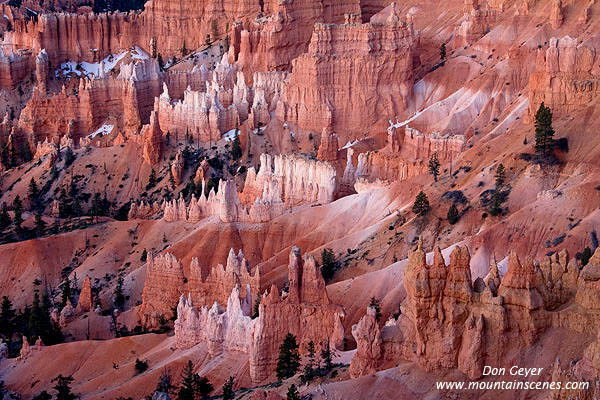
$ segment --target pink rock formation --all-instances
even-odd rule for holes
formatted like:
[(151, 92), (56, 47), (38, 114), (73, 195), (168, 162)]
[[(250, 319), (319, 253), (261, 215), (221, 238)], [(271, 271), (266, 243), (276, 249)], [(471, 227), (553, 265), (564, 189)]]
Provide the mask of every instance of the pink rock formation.
[(176, 185), (178, 186), (182, 183), (183, 173), (185, 165), (185, 160), (183, 156), (183, 151), (178, 151), (172, 163), (170, 168)]
[(325, 127), (322, 132), (320, 145), (318, 151), (317, 158), (322, 161), (326, 161), (335, 162), (338, 158), (338, 152), (339, 146), (337, 134), (329, 132)]
[(93, 298), (92, 287), (90, 278), (86, 275), (82, 285), (76, 310), (77, 313), (82, 313), (91, 311), (93, 308)]
[[(250, 288), (249, 297), (257, 297), (260, 289), (260, 273), (258, 269), (251, 275), (250, 266), (240, 249), (237, 256), (232, 248), (228, 256), (226, 266), (220, 265), (214, 268), (201, 265), (199, 259), (194, 257), (186, 271), (180, 261), (170, 254), (154, 257), (148, 256), (147, 275), (142, 297), (143, 301), (138, 314), (144, 326), (155, 326), (161, 315), (166, 317), (170, 316), (182, 294), (187, 294), (189, 305), (193, 304), (210, 307), (214, 303), (226, 304), (235, 287)], [(248, 315), (250, 310), (245, 310)]]
[(352, 334), (357, 343), (357, 352), (350, 365), (350, 373), (352, 377), (357, 377), (369, 374), (374, 373), (382, 355), (382, 342), (380, 330), (376, 317), (376, 311), (373, 307), (369, 307), (365, 316), (364, 315), (358, 323), (352, 327)]
[(151, 166), (156, 165), (159, 161), (162, 153), (163, 139), (163, 135), (159, 125), (156, 113), (153, 111), (151, 115), (150, 124), (146, 129), (142, 131), (143, 139), (143, 155), (145, 162)]
[[(330, 303), (321, 274), (312, 255), (301, 258), (299, 249), (295, 246), (290, 253), (288, 276), (290, 284), (289, 294), (282, 299), (277, 288), (273, 286), (269, 294), (260, 301), (258, 318), (254, 319), (249, 318), (252, 303), (251, 284), (246, 284), (246, 296), (240, 301), (240, 286), (236, 283), (229, 297), (226, 310), (221, 309), (217, 301), (210, 309), (205, 305), (200, 311), (195, 307), (191, 293), (187, 298), (181, 294), (178, 306), (178, 318), (175, 324), (176, 345), (181, 348), (188, 348), (202, 342), (207, 343), (212, 357), (226, 351), (236, 351), (248, 353), (250, 357), (250, 374), (253, 381), (259, 382), (270, 376), (274, 372), (277, 359), (277, 350), (288, 332), (295, 335), (304, 353), (310, 340), (319, 347), (330, 345), (334, 349), (343, 346), (343, 326), (341, 321), (344, 315), (342, 307)], [(234, 258), (236, 254), (230, 253), (230, 259)], [(190, 289), (199, 286), (191, 284)]]
[(564, 20), (564, 17), (562, 5), (562, 0), (553, 0), (552, 5), (550, 17), (550, 21), (553, 28), (554, 29), (556, 29), (560, 28)]
[(139, 205), (136, 203), (132, 203), (128, 215), (128, 220), (141, 219), (152, 219), (158, 216), (162, 211), (161, 205), (156, 202), (147, 203), (144, 201), (140, 201)]
[(28, 76), (31, 71), (31, 64), (29, 60), (30, 55), (25, 51), (18, 50), (20, 51), (15, 52), (11, 49), (6, 52), (4, 49), (0, 49), (0, 88), (9, 89), (16, 87), (24, 78)]
[(259, 308), (259, 315), (252, 336), (252, 343), (250, 357), (250, 376), (254, 382), (262, 381), (272, 374), (275, 369), (279, 347), (287, 333), (291, 333), (296, 336), (302, 352), (306, 351), (307, 345), (311, 340), (317, 347), (329, 345), (333, 348), (341, 348), (343, 344), (343, 327), (340, 320), (344, 317), (343, 309), (339, 306), (331, 304), (327, 295), (323, 279), (312, 256), (306, 256), (302, 259), (298, 248), (294, 247), (290, 254), (288, 277), (290, 284), (290, 292), (286, 297), (280, 298), (277, 287), (272, 287), (268, 296), (262, 298)]
[(336, 170), (330, 163), (309, 159), (296, 155), (280, 155), (273, 157), (267, 154), (262, 154), (260, 171), (256, 174), (254, 167), (248, 170), (243, 192), (241, 196), (243, 202), (248, 202), (262, 194), (263, 197), (271, 197), (276, 193), (280, 193), (282, 201), (288, 206), (295, 206), (303, 204), (319, 203), (324, 204), (332, 202), (335, 196), (336, 186)]
[(598, 98), (598, 94), (600, 90), (598, 83), (598, 72), (596, 66), (598, 58), (596, 48), (593, 40), (580, 43), (575, 38), (567, 37), (550, 39), (548, 48), (538, 50), (536, 70), (529, 78), (529, 115), (532, 119), (542, 101), (550, 107), (556, 116), (567, 115), (579, 106), (589, 104)]
[[(402, 306), (402, 313), (398, 319), (387, 324), (380, 333), (370, 325), (372, 317), (366, 316), (353, 329), (359, 350), (352, 362), (351, 373), (355, 376), (371, 372), (384, 364), (402, 359), (414, 361), (428, 370), (440, 368), (457, 368), (473, 380), (482, 376), (484, 365), (509, 365), (512, 361), (507, 355), (506, 348), (530, 346), (550, 327), (565, 327), (579, 331), (585, 329), (580, 318), (586, 320), (585, 314), (572, 318), (557, 310), (577, 293), (577, 298), (594, 308), (593, 301), (586, 303), (585, 271), (577, 282), (579, 271), (576, 261), (570, 260), (564, 251), (535, 264), (529, 260), (522, 264), (514, 253), (509, 256), (508, 270), (495, 294), (495, 286), (499, 280), (497, 266), (493, 263), (487, 283), (480, 279), (472, 286), (470, 271), (470, 257), (466, 248), (456, 247), (450, 255), (450, 263), (447, 267), (439, 249), (435, 250), (433, 264), (428, 266), (420, 243), (416, 251), (410, 251), (404, 279), (407, 296)], [(372, 347), (382, 340), (381, 354)], [(588, 270), (593, 271), (595, 260)]]
[(43, 50), (39, 52), (35, 59), (36, 73), (36, 79), (38, 88), (41, 96), (45, 96), (47, 93), (47, 83), (49, 72), (49, 66), (48, 55), (44, 48)]
[(282, 106), (278, 107), (277, 116), (281, 121), (287, 121), (301, 128), (318, 132), (325, 127), (337, 132), (344, 143), (353, 136), (364, 134), (364, 127), (379, 121), (382, 115), (398, 115), (406, 106), (413, 87), (413, 66), (419, 60), (418, 50), (419, 36), (410, 25), (399, 21), (397, 5), (393, 4), (381, 12), (387, 16), (382, 20), (371, 18), (377, 23), (336, 25), (326, 24), (316, 24), (308, 51), (293, 61), (289, 83), (285, 85), (282, 95)]

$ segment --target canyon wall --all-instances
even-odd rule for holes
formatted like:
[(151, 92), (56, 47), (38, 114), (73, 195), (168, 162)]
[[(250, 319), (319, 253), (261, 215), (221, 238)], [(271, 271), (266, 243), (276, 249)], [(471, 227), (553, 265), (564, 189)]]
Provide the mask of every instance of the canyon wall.
[[(188, 348), (200, 343), (206, 343), (212, 357), (225, 351), (240, 351), (248, 354), (250, 359), (250, 374), (253, 382), (262, 382), (274, 373), (277, 360), (279, 347), (288, 333), (295, 335), (302, 354), (306, 352), (309, 341), (313, 342), (317, 349), (329, 346), (340, 349), (343, 345), (343, 331), (342, 320), (345, 315), (341, 306), (331, 304), (325, 288), (325, 283), (314, 258), (310, 256), (301, 257), (299, 248), (293, 246), (289, 259), (288, 271), (289, 291), (281, 296), (278, 287), (272, 286), (268, 294), (260, 300), (258, 318), (250, 319), (253, 294), (252, 283), (242, 284), (236, 282), (227, 301), (227, 309), (222, 309), (217, 300), (210, 309), (207, 302), (199, 311), (192, 299), (193, 295), (181, 295), (178, 306), (178, 318), (175, 324), (175, 340), (178, 348)], [(246, 287), (245, 295), (240, 302), (240, 287)], [(197, 287), (190, 282), (190, 289)]]
[(251, 276), (249, 264), (241, 251), (237, 254), (231, 248), (225, 268), (221, 264), (212, 268), (202, 265), (197, 258), (193, 258), (189, 266), (185, 269), (181, 262), (170, 253), (158, 256), (148, 255), (146, 279), (142, 296), (142, 304), (138, 310), (138, 315), (143, 326), (150, 327), (159, 327), (161, 317), (168, 319), (171, 315), (181, 295), (187, 293), (189, 304), (206, 305), (211, 305), (216, 302), (225, 305), (230, 294), (235, 287), (249, 288), (251, 296), (257, 297), (260, 289), (260, 274), (258, 270)]
[[(590, 261), (581, 271), (576, 259), (570, 259), (566, 251), (547, 257), (540, 263), (529, 260), (521, 262), (515, 253), (510, 253), (506, 275), (501, 280), (497, 266), (493, 263), (485, 280), (480, 278), (472, 282), (469, 251), (463, 247), (456, 247), (450, 255), (450, 264), (446, 264), (439, 249), (435, 250), (433, 264), (426, 264), (424, 252), (420, 243), (417, 249), (410, 252), (404, 278), (407, 296), (401, 307), (401, 315), (396, 319), (390, 319), (381, 330), (371, 309), (353, 329), (353, 335), (357, 341), (358, 349), (350, 368), (353, 377), (364, 375), (402, 359), (412, 361), (428, 371), (441, 368), (451, 369), (456, 368), (472, 379), (481, 378), (484, 365), (505, 366), (514, 365), (514, 359), (507, 359), (510, 349), (521, 349), (532, 346), (549, 328), (563, 328), (590, 338), (596, 336), (597, 304), (596, 300), (600, 295), (597, 279), (597, 271), (600, 266), (600, 249), (596, 252)], [(574, 376), (598, 379), (597, 369), (589, 368), (595, 343), (593, 342), (580, 361), (571, 362), (571, 373), (579, 369), (579, 374)]]
[(373, 17), (378, 23), (361, 24), (358, 18), (349, 17), (347, 23), (340, 25), (316, 24), (308, 51), (293, 61), (289, 83), (284, 88), (281, 99), (282, 105), (277, 107), (277, 117), (282, 121), (287, 121), (303, 129), (319, 132), (325, 127), (339, 133), (342, 143), (364, 133), (364, 127), (373, 124), (385, 115), (399, 115), (406, 107), (413, 90), (413, 68), (419, 59), (419, 36), (414, 30), (411, 24), (401, 21), (394, 3), (379, 14)]
[(48, 78), (41, 75), (49, 70), (42, 68), (42, 62), (37, 63), (38, 83), (34, 89), (31, 99), (22, 111), (17, 126), (19, 131), (34, 137), (36, 142), (47, 140), (59, 141), (64, 135), (76, 140), (88, 136), (105, 123), (110, 122), (116, 130), (134, 133), (149, 122), (154, 98), (160, 94), (160, 88), (163, 76), (155, 60), (147, 59), (128, 64), (121, 65), (119, 74), (115, 76), (105, 74), (101, 63), (101, 75), (90, 79), (83, 77), (79, 79), (79, 85), (75, 87), (63, 86), (59, 93), (48, 93), (45, 84)]
[(529, 86), (529, 116), (533, 117), (542, 101), (557, 115), (567, 115), (578, 107), (590, 104), (597, 99), (600, 88), (600, 70), (598, 70), (596, 49), (600, 47), (600, 37), (595, 36), (582, 43), (576, 39), (568, 37), (552, 38), (547, 49), (539, 49), (536, 64), (536, 71), (530, 75)]

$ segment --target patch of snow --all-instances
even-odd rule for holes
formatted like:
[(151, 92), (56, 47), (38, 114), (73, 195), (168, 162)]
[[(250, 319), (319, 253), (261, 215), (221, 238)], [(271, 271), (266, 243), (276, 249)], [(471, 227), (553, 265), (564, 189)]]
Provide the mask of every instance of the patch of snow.
[(149, 55), (143, 50), (139, 47), (138, 46), (134, 46), (133, 50), (131, 50), (131, 57), (134, 59), (145, 60), (149, 58)]
[(238, 136), (239, 130), (234, 128), (234, 129), (231, 130), (222, 135), (222, 139), (225, 139), (225, 141), (230, 142), (232, 141)]
[(5, 14), (4, 13), (4, 18), (9, 19), (9, 16)]
[(260, 132), (261, 134), (265, 129), (265, 127), (263, 127), (255, 129), (251, 132), (256, 135)]
[(352, 141), (348, 141), (344, 147), (342, 147), (342, 150), (351, 147), (357, 143), (358, 143), (358, 139), (356, 139)]
[(92, 139), (99, 135), (102, 136), (106, 135), (111, 133), (114, 127), (114, 125), (104, 124), (94, 132), (89, 135), (88, 134), (88, 138)]
[(29, 8), (25, 6), (23, 7), (28, 10), (30, 12), (36, 15), (38, 15), (38, 12), (34, 11), (35, 10), (32, 10)]
[[(101, 62), (95, 63), (68, 61), (61, 64), (55, 75), (56, 77), (67, 76), (72, 73), (73, 73), (80, 77), (84, 75), (89, 78), (100, 76), (100, 66)], [(107, 73), (113, 70), (118, 63), (130, 52), (132, 58), (142, 60), (148, 58), (148, 55), (136, 45), (132, 50), (123, 52), (118, 54), (112, 54), (103, 59), (104, 67), (104, 72)], [(77, 68), (78, 64), (80, 68)]]

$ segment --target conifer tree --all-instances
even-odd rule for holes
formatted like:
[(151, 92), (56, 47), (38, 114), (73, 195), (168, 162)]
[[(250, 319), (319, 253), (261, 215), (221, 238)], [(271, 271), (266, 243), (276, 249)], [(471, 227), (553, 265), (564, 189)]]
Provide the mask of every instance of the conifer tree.
[(260, 304), (262, 297), (261, 293), (259, 292), (254, 304), (253, 309), (252, 317), (250, 318), (254, 319), (258, 317), (259, 315)]
[(276, 370), (278, 380), (282, 381), (295, 375), (300, 365), (299, 347), (296, 341), (296, 337), (292, 334), (288, 333), (280, 347), (280, 350)]
[(243, 153), (241, 147), (241, 143), (239, 137), (239, 135), (236, 129), (236, 135), (233, 141), (232, 142), (231, 155), (234, 160), (237, 160), (241, 158)]
[(315, 373), (315, 367), (314, 369), (315, 361), (315, 348), (314, 343), (312, 340), (308, 343), (307, 356), (307, 361), (304, 366), (304, 370), (301, 379), (303, 382), (307, 382), (311, 381), (314, 377)]
[(423, 216), (427, 214), (428, 213), (430, 209), (430, 205), (428, 199), (426, 195), (422, 190), (416, 197), (413, 206), (413, 212), (419, 216)]
[(430, 174), (434, 177), (434, 181), (437, 182), (439, 174), (440, 164), (439, 159), (438, 161), (437, 153), (433, 153), (429, 161), (428, 167)]
[(535, 137), (536, 141), (535, 148), (538, 153), (546, 157), (554, 143), (553, 137), (555, 132), (552, 126), (552, 120), (553, 116), (550, 108), (545, 106), (544, 102), (542, 102), (535, 116)]
[(14, 321), (16, 314), (11, 301), (7, 296), (3, 296), (2, 301), (0, 308), (0, 334), (4, 336), (10, 336), (12, 332)]
[(446, 54), (447, 52), (445, 43), (442, 43), (440, 47), (440, 57), (441, 61), (445, 61), (447, 54)]
[(327, 340), (327, 342), (325, 346), (321, 349), (321, 361), (323, 362), (325, 371), (328, 372), (333, 368), (332, 356), (332, 352), (330, 347), (329, 340)]
[(0, 213), (0, 231), (2, 231), (8, 227), (11, 223), (12, 222), (9, 214), (8, 213), (7, 207), (5, 202), (3, 202), (2, 205), (2, 209)]
[(35, 214), (35, 224), (36, 232), (38, 236), (42, 236), (46, 227), (46, 222), (42, 219), (42, 214), (38, 212), (38, 213)]
[(369, 307), (371, 307), (375, 309), (376, 313), (376, 320), (378, 321), (380, 320), (382, 315), (381, 312), (381, 308), (379, 300), (375, 297), (373, 296), (370, 301)]
[(36, 182), (33, 177), (32, 177), (29, 184), (28, 191), (28, 197), (30, 204), (30, 209), (36, 209), (38, 205), (39, 189)]
[(156, 178), (156, 173), (154, 169), (152, 169), (149, 178), (148, 183), (146, 187), (146, 190), (148, 190), (156, 186), (157, 181)]
[(62, 289), (61, 304), (61, 308), (66, 306), (67, 302), (67, 301), (71, 299), (71, 286), (70, 281), (68, 275), (65, 280), (63, 282)]
[(70, 384), (73, 382), (73, 378), (70, 376), (64, 376), (61, 374), (52, 380), (57, 383), (53, 388), (57, 391), (56, 400), (74, 400), (78, 397), (71, 392)]
[(286, 398), (288, 400), (300, 400), (300, 396), (295, 384), (292, 384), (289, 388), (287, 393)]
[(184, 368), (181, 376), (182, 380), (179, 389), (177, 397), (178, 400), (194, 400), (194, 392), (195, 394), (194, 386), (194, 382), (193, 363), (189, 359), (187, 364)]
[(453, 225), (457, 223), (459, 219), (459, 215), (458, 210), (455, 204), (453, 203), (450, 207), (447, 214), (447, 218), (450, 224)]
[(223, 386), (223, 400), (233, 400), (235, 395), (233, 389), (234, 379), (231, 375)]
[(22, 202), (19, 196), (18, 194), (14, 199), (13, 204), (13, 210), (14, 214), (13, 223), (18, 233), (22, 230), (22, 226), (21, 226), (23, 222), (22, 214), (23, 210)]
[(496, 190), (501, 190), (505, 182), (506, 177), (505, 168), (501, 162), (497, 167), (495, 177), (495, 182)]
[(120, 309), (124, 306), (125, 302), (125, 297), (123, 293), (123, 279), (121, 275), (119, 275), (115, 289), (114, 294), (114, 299), (113, 301), (116, 308)]

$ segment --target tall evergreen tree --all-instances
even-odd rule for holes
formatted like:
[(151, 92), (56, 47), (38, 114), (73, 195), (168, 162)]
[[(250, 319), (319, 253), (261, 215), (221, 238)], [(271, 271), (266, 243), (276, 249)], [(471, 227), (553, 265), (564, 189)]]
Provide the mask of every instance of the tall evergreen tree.
[(323, 364), (323, 369), (327, 372), (331, 371), (333, 367), (332, 356), (332, 352), (330, 347), (329, 340), (327, 340), (327, 342), (325, 346), (321, 349), (321, 361)]
[(68, 301), (72, 300), (71, 299), (72, 292), (71, 291), (71, 283), (69, 277), (67, 276), (65, 280), (64, 279), (62, 287), (61, 304), (61, 308), (65, 307)]
[(223, 386), (223, 400), (233, 400), (235, 395), (234, 391), (233, 390), (234, 379), (231, 375)]
[(335, 260), (335, 255), (332, 249), (328, 248), (323, 249), (321, 254), (322, 260), (321, 272), (323, 277), (326, 282), (329, 282), (333, 278), (338, 267), (338, 263), (336, 259)]
[(29, 184), (28, 191), (28, 197), (30, 204), (30, 209), (36, 209), (38, 205), (39, 191), (39, 189), (36, 182), (33, 177), (32, 177)]
[(296, 341), (296, 337), (289, 332), (280, 346), (280, 350), (276, 370), (278, 380), (282, 381), (295, 375), (300, 365), (299, 347)]
[(295, 384), (292, 384), (289, 388), (286, 396), (286, 400), (300, 400), (300, 396)]
[(53, 388), (57, 391), (56, 400), (74, 400), (78, 397), (71, 392), (70, 384), (73, 382), (73, 378), (70, 376), (64, 376), (61, 374), (52, 380), (57, 383)]
[(38, 212), (38, 213), (35, 214), (35, 224), (36, 232), (38, 236), (42, 236), (46, 227), (46, 222), (42, 219), (42, 214)]
[(13, 210), (14, 214), (13, 223), (18, 233), (22, 230), (22, 226), (21, 226), (23, 222), (22, 214), (23, 210), (22, 202), (18, 194), (13, 201)]
[(307, 356), (307, 361), (304, 367), (303, 376), (302, 374), (301, 380), (305, 382), (309, 382), (314, 378), (315, 374), (315, 348), (314, 343), (312, 340), (308, 343)]
[(3, 296), (2, 301), (0, 308), (0, 334), (8, 338), (11, 335), (14, 323), (14, 319), (16, 315), (16, 313), (10, 300), (7, 296)]
[(535, 136), (536, 142), (535, 147), (536, 151), (544, 156), (546, 156), (551, 149), (554, 143), (553, 137), (555, 132), (552, 126), (552, 122), (553, 116), (550, 108), (545, 106), (544, 102), (542, 102), (535, 116)]
[(370, 301), (369, 307), (371, 307), (375, 309), (376, 313), (376, 320), (378, 321), (380, 320), (382, 315), (381, 312), (381, 307), (380, 302), (377, 298), (373, 296)]
[(430, 174), (434, 177), (434, 181), (437, 182), (439, 174), (440, 164), (439, 159), (438, 161), (437, 153), (433, 153), (429, 161), (428, 167)]
[(440, 47), (440, 57), (441, 61), (445, 61), (447, 54), (447, 52), (445, 43), (442, 43)]
[(7, 207), (5, 202), (3, 202), (2, 205), (2, 209), (0, 213), (0, 231), (2, 231), (8, 227), (11, 223), (12, 222), (10, 216), (8, 212)]
[(194, 382), (193, 363), (189, 359), (187, 364), (184, 368), (181, 375), (182, 381), (180, 385), (177, 397), (178, 400), (194, 400), (195, 394)]
[(422, 190), (416, 197), (413, 206), (413, 212), (419, 216), (423, 216), (427, 214), (428, 213), (430, 209), (430, 205), (428, 199), (426, 195)]
[(210, 394), (214, 389), (213, 385), (210, 383), (209, 379), (205, 377), (200, 377), (197, 373), (194, 376), (194, 383), (195, 391), (203, 400), (208, 398)]
[(231, 155), (234, 160), (237, 160), (241, 158), (243, 153), (242, 151), (241, 144), (239, 136), (237, 129), (236, 128), (235, 136), (234, 140), (232, 142)]
[(496, 190), (501, 190), (505, 182), (506, 176), (505, 168), (501, 162), (496, 169), (495, 178), (495, 182)]
[(459, 219), (459, 215), (458, 210), (455, 204), (453, 203), (450, 207), (448, 211), (447, 216), (448, 222), (452, 225), (456, 224), (457, 223)]
[(124, 306), (125, 302), (125, 297), (123, 293), (123, 279), (121, 275), (119, 275), (115, 289), (114, 294), (114, 306), (119, 309), (120, 309)]

